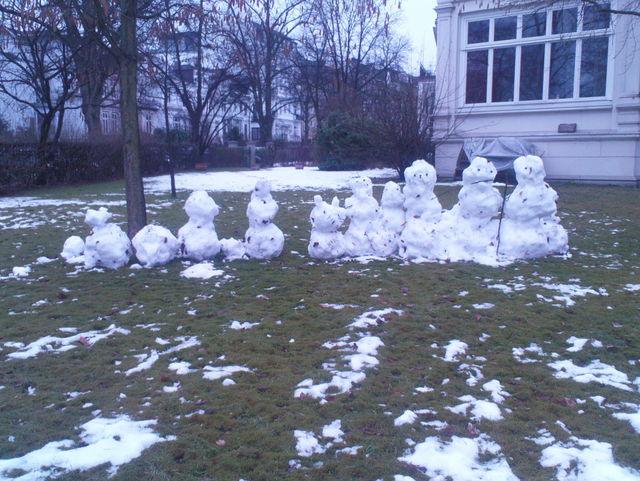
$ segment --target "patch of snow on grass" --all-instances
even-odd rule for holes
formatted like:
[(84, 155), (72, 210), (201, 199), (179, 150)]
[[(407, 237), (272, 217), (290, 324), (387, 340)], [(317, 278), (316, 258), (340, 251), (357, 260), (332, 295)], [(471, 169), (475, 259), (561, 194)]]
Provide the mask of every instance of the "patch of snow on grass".
[(441, 480), (452, 478), (457, 481), (518, 481), (501, 452), (500, 446), (484, 433), (475, 438), (465, 438), (453, 436), (450, 442), (442, 441), (436, 437), (427, 437), (425, 441), (416, 445), (413, 453), (400, 457), (399, 460), (417, 467), (430, 478)]
[(211, 263), (207, 262), (202, 262), (191, 266), (180, 273), (181, 276), (186, 278), (193, 279), (199, 279), (206, 280), (211, 278), (211, 277), (223, 275), (224, 271), (219, 269), (215, 269)]
[(503, 419), (503, 417), (497, 404), (489, 401), (476, 399), (470, 395), (465, 395), (458, 398), (460, 400), (464, 403), (452, 407), (450, 406), (444, 407), (454, 413), (466, 416), (468, 410), (471, 409), (471, 419), (478, 421), (485, 419), (492, 421), (497, 421)]
[[(543, 283), (533, 283), (532, 286), (541, 287), (545, 289), (558, 292), (560, 295), (554, 295), (552, 300), (564, 302), (567, 307), (573, 306), (575, 304), (574, 297), (586, 297), (588, 294), (604, 296), (608, 295), (604, 289), (600, 289), (597, 291), (590, 287), (583, 287), (577, 284)], [(550, 301), (545, 298), (544, 300)]]
[(608, 385), (626, 391), (632, 391), (631, 384), (626, 374), (619, 371), (613, 366), (603, 363), (599, 360), (595, 360), (585, 367), (577, 366), (570, 360), (559, 360), (547, 365), (557, 372), (553, 375), (559, 379), (571, 379), (580, 383), (584, 383), (595, 382), (604, 385)]
[(221, 378), (230, 376), (237, 372), (252, 372), (252, 370), (246, 367), (242, 366), (234, 365), (224, 366), (218, 367), (210, 366), (206, 366), (202, 369), (207, 372), (203, 373), (203, 378), (209, 380), (216, 380)]
[(572, 336), (566, 340), (567, 343), (573, 345), (566, 350), (569, 352), (577, 352), (582, 350), (586, 344), (590, 342), (592, 346), (598, 348), (603, 347), (603, 344), (597, 340), (593, 340), (585, 338), (579, 338)]
[(490, 392), (492, 397), (493, 401), (499, 404), (503, 402), (507, 396), (511, 395), (505, 391), (504, 388), (499, 381), (495, 379), (483, 384), (483, 390)]
[(627, 291), (631, 292), (640, 291), (640, 284), (626, 284), (624, 289)]
[(495, 307), (495, 305), (491, 303), (482, 303), (480, 304), (472, 304), (472, 307), (479, 310), (490, 309), (494, 307)]
[(9, 459), (0, 459), (0, 475), (7, 475), (7, 479), (12, 472), (19, 470), (27, 472), (17, 479), (28, 481), (44, 480), (49, 477), (57, 477), (64, 473), (75, 471), (85, 471), (104, 464), (110, 464), (108, 471), (110, 476), (114, 475), (120, 466), (140, 456), (144, 450), (157, 443), (176, 439), (171, 436), (163, 437), (152, 431), (151, 426), (158, 422), (154, 420), (134, 421), (124, 414), (115, 418), (96, 418), (80, 426), (81, 432), (80, 437), (82, 445), (78, 447), (76, 442), (68, 439), (50, 442), (43, 447), (17, 458)]
[(73, 343), (80, 342), (86, 345), (90, 346), (116, 333), (127, 335), (131, 332), (127, 329), (119, 328), (113, 324), (102, 330), (89, 331), (64, 338), (52, 336), (46, 336), (28, 344), (9, 342), (3, 344), (7, 347), (15, 347), (19, 350), (6, 355), (8, 358), (19, 359), (25, 359), (35, 357), (42, 352), (53, 352), (58, 353), (67, 351), (78, 347)]
[(251, 328), (260, 324), (259, 322), (252, 323), (250, 322), (240, 322), (236, 320), (234, 320), (229, 327), (234, 330), (244, 330), (251, 329)]
[(400, 416), (394, 419), (394, 426), (399, 426), (407, 424), (412, 424), (416, 421), (418, 417), (416, 413), (410, 410), (405, 410), (403, 414)]
[(536, 363), (541, 361), (539, 360), (528, 358), (523, 357), (527, 353), (531, 353), (536, 354), (544, 358), (546, 355), (542, 348), (535, 343), (531, 343), (528, 347), (524, 348), (512, 348), (512, 355), (518, 362), (523, 363)]
[(466, 353), (466, 350), (468, 346), (467, 344), (457, 339), (454, 339), (449, 342), (447, 346), (445, 346), (445, 355), (442, 359), (447, 362), (454, 362), (458, 361), (458, 357)]
[(640, 405), (633, 405), (637, 412), (633, 413), (613, 413), (613, 417), (620, 420), (624, 420), (628, 421), (636, 432), (640, 434)]
[(572, 436), (567, 443), (560, 442), (546, 448), (542, 452), (540, 463), (543, 467), (556, 468), (556, 476), (559, 481), (603, 481), (607, 480), (624, 481), (640, 481), (640, 472), (633, 469), (620, 466), (615, 463), (612, 452), (612, 446), (608, 443), (581, 439)]

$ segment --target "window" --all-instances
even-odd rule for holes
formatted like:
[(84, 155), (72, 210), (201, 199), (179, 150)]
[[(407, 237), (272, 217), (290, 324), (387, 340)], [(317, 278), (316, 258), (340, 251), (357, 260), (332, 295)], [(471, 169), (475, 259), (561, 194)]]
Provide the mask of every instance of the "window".
[(254, 141), (259, 141), (260, 139), (260, 128), (258, 127), (252, 127), (251, 130), (251, 140)]
[(144, 113), (143, 120), (144, 120), (143, 124), (143, 128), (144, 132), (151, 134), (153, 129), (152, 126), (152, 117), (150, 113)]
[(466, 45), (463, 49), (465, 68), (465, 104), (495, 104), (509, 102), (521, 102), (604, 97), (607, 91), (607, 72), (609, 60), (610, 15), (606, 10), (609, 4), (590, 5), (582, 7), (571, 7), (523, 13), (484, 19), (471, 19), (466, 22)]

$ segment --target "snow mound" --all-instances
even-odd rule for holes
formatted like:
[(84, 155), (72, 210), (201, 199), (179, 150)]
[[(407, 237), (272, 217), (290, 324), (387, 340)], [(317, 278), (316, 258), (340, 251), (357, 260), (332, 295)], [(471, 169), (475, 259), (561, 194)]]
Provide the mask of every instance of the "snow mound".
[(183, 277), (191, 279), (201, 279), (205, 280), (215, 276), (219, 276), (225, 273), (223, 271), (215, 268), (211, 263), (207, 262), (201, 262), (203, 263), (196, 264), (182, 271), (180, 275)]
[(136, 234), (132, 240), (133, 245), (137, 259), (144, 267), (149, 268), (168, 263), (177, 256), (180, 245), (175, 236), (167, 229), (161, 226), (155, 225), (147, 225)]
[(92, 268), (96, 266), (102, 266), (114, 269), (120, 268), (128, 263), (132, 251), (131, 247), (131, 243), (125, 232), (119, 226), (107, 222), (113, 216), (102, 206), (99, 210), (88, 209), (85, 217), (85, 221), (92, 229), (90, 235), (85, 239), (84, 254), (84, 262), (86, 268)]

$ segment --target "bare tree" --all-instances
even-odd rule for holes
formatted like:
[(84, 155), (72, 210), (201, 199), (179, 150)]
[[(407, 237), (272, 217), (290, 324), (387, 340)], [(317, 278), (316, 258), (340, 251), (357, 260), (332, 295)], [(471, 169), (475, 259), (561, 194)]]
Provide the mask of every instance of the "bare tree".
[(189, 117), (190, 137), (195, 149), (195, 157), (198, 161), (222, 130), (228, 115), (235, 104), (237, 93), (231, 86), (237, 74), (233, 68), (226, 36), (221, 28), (221, 18), (214, 5), (203, 0), (173, 6), (165, 0), (165, 9), (161, 17), (156, 23), (154, 30), (155, 35), (152, 50), (148, 55), (155, 81), (165, 93), (165, 98), (172, 93), (176, 94)]
[(272, 129), (277, 111), (291, 102), (290, 98), (278, 94), (285, 89), (286, 75), (292, 66), (289, 58), (294, 51), (295, 45), (292, 36), (303, 20), (304, 12), (303, 7), (306, 2), (302, 0), (225, 0), (226, 4), (225, 14), (227, 21), (226, 34), (233, 48), (235, 59), (248, 86), (252, 101), (250, 106), (260, 126), (261, 142), (268, 142), (272, 140)]
[(391, 25), (394, 21), (394, 14), (387, 9), (385, 0), (313, 0), (308, 23), (312, 41), (316, 46), (326, 42), (325, 49), (329, 67), (332, 73), (332, 88), (335, 93), (334, 108), (351, 110), (359, 108), (362, 92), (383, 72), (397, 64), (406, 45), (393, 37)]
[[(37, 134), (40, 153), (48, 141), (57, 142), (60, 137), (66, 104), (75, 92), (75, 85), (71, 62), (70, 49), (58, 39), (52, 35), (50, 29), (29, 19), (5, 12), (0, 12), (0, 19), (2, 26), (0, 41), (0, 92), (13, 100), (33, 110), (37, 116), (38, 122)], [(49, 20), (55, 22), (55, 16)]]

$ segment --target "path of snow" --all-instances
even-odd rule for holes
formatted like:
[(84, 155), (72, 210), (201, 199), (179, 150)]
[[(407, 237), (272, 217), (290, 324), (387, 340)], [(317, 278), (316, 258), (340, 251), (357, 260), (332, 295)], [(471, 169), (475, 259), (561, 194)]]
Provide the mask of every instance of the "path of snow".
[[(329, 171), (320, 171), (316, 168), (310, 167), (299, 169), (292, 167), (277, 167), (268, 169), (231, 172), (185, 173), (175, 175), (176, 185), (179, 190), (197, 190), (233, 192), (251, 192), (259, 179), (265, 179), (271, 181), (273, 191), (280, 191), (298, 189), (320, 190), (325, 189), (348, 189), (348, 182), (352, 177), (363, 176), (378, 178), (392, 178), (397, 176), (397, 172), (392, 169), (373, 169), (362, 171), (345, 171), (341, 172)], [(170, 179), (168, 175), (145, 179), (145, 189), (147, 193), (162, 193), (170, 190)]]

